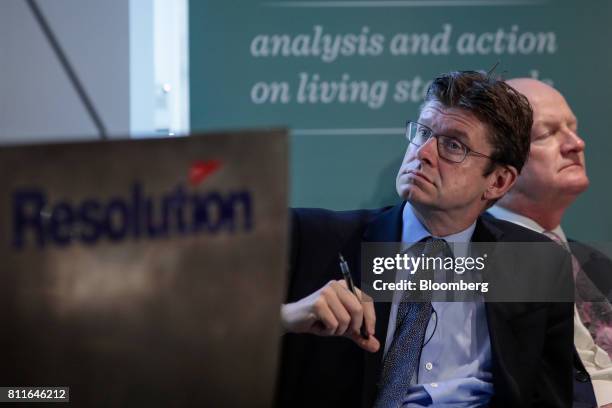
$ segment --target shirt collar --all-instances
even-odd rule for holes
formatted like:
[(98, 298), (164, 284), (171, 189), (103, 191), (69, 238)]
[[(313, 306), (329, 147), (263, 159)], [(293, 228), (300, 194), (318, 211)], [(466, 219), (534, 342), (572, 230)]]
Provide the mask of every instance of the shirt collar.
[[(410, 203), (406, 202), (403, 212), (402, 242), (407, 243), (414, 243), (432, 235), (420, 221), (416, 216)], [(457, 233), (441, 237), (433, 236), (436, 238), (441, 238), (450, 243), (458, 242), (470, 242), (476, 225), (476, 220), (471, 225), (464, 230)]]
[[(543, 233), (547, 230), (530, 218), (498, 205), (495, 205), (487, 210), (488, 212), (496, 218), (514, 223), (539, 233)], [(563, 242), (567, 242), (567, 238), (560, 224), (558, 226), (551, 230), (550, 231), (557, 235)]]

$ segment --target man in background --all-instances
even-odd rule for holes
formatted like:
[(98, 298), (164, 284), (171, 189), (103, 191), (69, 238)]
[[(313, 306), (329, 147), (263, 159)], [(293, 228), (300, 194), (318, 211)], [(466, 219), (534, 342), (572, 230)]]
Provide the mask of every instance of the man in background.
[(577, 279), (577, 295), (574, 322), (574, 340), (576, 352), (574, 364), (574, 407), (612, 406), (612, 309), (609, 301), (612, 296), (612, 261), (585, 245), (568, 240), (561, 226), (562, 218), (566, 210), (580, 194), (588, 188), (589, 182), (585, 169), (584, 142), (577, 133), (577, 120), (564, 98), (558, 91), (548, 85), (534, 79), (520, 78), (506, 82), (528, 98), (534, 112), (530, 153), (522, 172), (515, 185), (489, 212), (498, 218), (510, 221), (546, 235), (561, 244), (573, 254), (575, 274), (580, 267), (584, 272), (583, 279), (589, 279), (591, 289), (596, 288), (603, 302), (588, 302), (593, 294), (582, 295)]

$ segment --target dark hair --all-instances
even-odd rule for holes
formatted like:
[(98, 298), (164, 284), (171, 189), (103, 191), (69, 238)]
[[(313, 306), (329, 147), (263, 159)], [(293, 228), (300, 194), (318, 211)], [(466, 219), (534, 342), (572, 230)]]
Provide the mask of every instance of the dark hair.
[(490, 133), (489, 141), (494, 148), (491, 157), (494, 161), (485, 172), (485, 176), (489, 174), (495, 169), (495, 162), (500, 164), (513, 166), (520, 173), (529, 153), (530, 141), (530, 133), (533, 121), (533, 112), (527, 98), (512, 88), (502, 80), (484, 72), (470, 71), (454, 71), (442, 75), (434, 79), (427, 91), (425, 98), (425, 104), (436, 100), (446, 107), (466, 109), (489, 127)]

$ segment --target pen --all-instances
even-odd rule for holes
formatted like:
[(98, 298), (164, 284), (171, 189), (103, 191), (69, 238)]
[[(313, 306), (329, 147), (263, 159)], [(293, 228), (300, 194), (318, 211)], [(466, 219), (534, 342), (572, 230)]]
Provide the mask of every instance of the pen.
[[(350, 292), (354, 294), (361, 303), (361, 300), (358, 295), (356, 291), (352, 277), (349, 270), (348, 265), (343, 256), (339, 253), (340, 268), (344, 279)], [(360, 333), (362, 338), (367, 339), (370, 337), (366, 330), (364, 322), (362, 322), (360, 329)]]

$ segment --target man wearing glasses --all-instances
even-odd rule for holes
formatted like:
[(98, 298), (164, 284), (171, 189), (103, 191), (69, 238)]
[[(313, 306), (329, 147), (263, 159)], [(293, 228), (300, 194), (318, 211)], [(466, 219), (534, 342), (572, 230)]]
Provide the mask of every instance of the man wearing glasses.
[[(418, 119), (407, 123), (406, 135), (409, 143), (396, 179), (397, 192), (404, 202), (390, 208), (344, 212), (309, 209), (293, 210), (291, 266), (287, 303), (281, 307), (282, 323), (287, 333), (284, 338), (278, 401), (280, 406), (364, 406), (387, 407), (459, 406), (558, 407), (571, 405), (572, 307), (570, 303), (532, 303), (436, 302), (410, 303), (394, 297), (393, 302), (361, 302), (339, 278), (338, 253), (342, 253), (352, 268), (357, 283), (361, 282), (360, 251), (362, 242), (551, 242), (539, 234), (506, 222), (482, 218), (481, 214), (512, 187), (528, 155), (532, 112), (526, 99), (503, 82), (483, 73), (468, 71), (448, 73), (435, 79), (429, 89)], [(533, 270), (519, 271), (520, 276), (501, 276), (507, 283), (535, 273), (563, 289), (572, 285), (568, 257), (559, 247), (556, 261)]]

